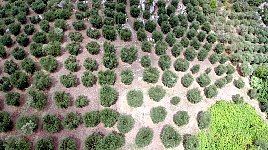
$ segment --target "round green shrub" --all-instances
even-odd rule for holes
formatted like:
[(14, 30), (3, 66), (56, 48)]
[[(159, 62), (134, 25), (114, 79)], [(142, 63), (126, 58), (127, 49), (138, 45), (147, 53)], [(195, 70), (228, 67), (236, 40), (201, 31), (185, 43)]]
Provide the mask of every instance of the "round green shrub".
[(129, 85), (133, 82), (134, 78), (134, 74), (132, 70), (128, 69), (126, 69), (122, 71), (120, 75), (121, 77), (121, 82), (125, 84), (125, 85)]
[(44, 56), (45, 54), (45, 53), (42, 48), (43, 47), (41, 43), (36, 43), (34, 42), (30, 44), (30, 54), (38, 58)]
[(53, 140), (50, 138), (41, 138), (43, 139), (39, 139), (36, 143), (35, 149), (38, 150), (45, 150), (43, 149), (49, 150), (53, 150), (54, 145), (53, 144)]
[(232, 100), (235, 104), (239, 104), (244, 103), (244, 100), (242, 96), (239, 95), (241, 94), (235, 94), (237, 95), (232, 95)]
[(18, 70), (18, 65), (12, 60), (6, 60), (4, 63), (4, 72), (10, 75), (11, 74), (12, 74), (16, 71)]
[(86, 32), (88, 37), (95, 39), (99, 39), (101, 35), (100, 31), (96, 29), (90, 29), (92, 28), (86, 30), (88, 31)]
[(75, 106), (79, 108), (82, 108), (88, 105), (89, 102), (86, 96), (82, 95), (80, 95), (76, 98), (75, 102)]
[(130, 90), (129, 92), (128, 90), (127, 97), (127, 102), (129, 106), (136, 108), (136, 107), (140, 107), (143, 103), (143, 98), (144, 100), (143, 94), (141, 90)]
[(145, 30), (151, 33), (156, 29), (156, 23), (154, 21), (150, 20), (149, 20), (145, 22)]
[(146, 34), (144, 29), (143, 28), (139, 28), (141, 29), (138, 29), (137, 34), (137, 39), (140, 41), (145, 41), (147, 37), (147, 34)]
[(150, 53), (152, 49), (152, 44), (148, 41), (143, 41), (141, 47), (142, 51)]
[(55, 56), (55, 57), (60, 55), (61, 53), (61, 43), (57, 41), (52, 41), (54, 42), (49, 42), (48, 44), (44, 44), (42, 47), (43, 50), (46, 55), (50, 55)]
[(0, 40), (1, 44), (8, 47), (12, 46), (13, 42), (12, 37), (11, 39), (11, 35), (7, 34), (3, 34), (5, 35), (1, 36)]
[(166, 35), (165, 42), (167, 42), (170, 47), (171, 47), (175, 44), (176, 40), (175, 34), (172, 32), (170, 32)]
[[(38, 20), (40, 27), (40, 29), (44, 32), (39, 32), (42, 33), (49, 32), (49, 30), (50, 26), (48, 21), (46, 20), (42, 20), (41, 22), (41, 19), (37, 16), (34, 17), (37, 19), (31, 19), (37, 21)], [(40, 19), (40, 23), (39, 21)]]
[(185, 52), (184, 53), (185, 59), (189, 61), (193, 61), (197, 55), (197, 53), (191, 46), (190, 48), (186, 48)]
[(83, 21), (81, 20), (77, 20), (79, 21), (74, 21), (72, 24), (74, 28), (76, 31), (80, 31), (86, 29), (86, 27)]
[(78, 63), (75, 56), (71, 55), (64, 61), (64, 67), (68, 70), (72, 72), (73, 72), (77, 71), (78, 67)]
[(21, 25), (20, 23), (13, 23), (9, 25), (9, 29), (10, 33), (16, 36), (20, 33)]
[(100, 115), (99, 111), (89, 111), (91, 112), (86, 112), (83, 116), (83, 120), (85, 127), (96, 127), (100, 122)]
[(35, 31), (35, 28), (33, 24), (28, 24), (24, 26), (24, 33), (28, 35), (32, 35)]
[(248, 96), (252, 99), (256, 99), (258, 97), (258, 93), (256, 89), (249, 89), (247, 93)]
[(194, 65), (193, 65), (191, 69), (190, 69), (192, 73), (193, 74), (194, 74), (198, 73), (200, 69), (200, 65), (198, 64)]
[(45, 32), (37, 32), (33, 35), (32, 39), (34, 42), (39, 43), (45, 44), (47, 41), (47, 37)]
[(181, 79), (181, 84), (185, 87), (187, 88), (188, 87), (192, 84), (194, 80), (193, 76), (189, 73), (185, 74)]
[(151, 61), (150, 56), (144, 55), (146, 56), (142, 56), (140, 62), (142, 66), (142, 67), (146, 68), (151, 66)]
[(162, 82), (164, 85), (165, 86), (169, 88), (170, 88), (174, 87), (177, 82), (178, 78), (176, 74), (173, 72), (169, 70), (165, 70), (162, 76)]
[(0, 58), (5, 58), (7, 55), (6, 49), (5, 49), (4, 45), (0, 44)]
[(60, 78), (60, 82), (64, 87), (68, 88), (76, 86), (77, 82), (77, 77), (73, 74), (70, 73), (66, 75), (61, 75)]
[(213, 64), (217, 63), (220, 59), (220, 55), (216, 53), (214, 53), (210, 55), (208, 59), (209, 59), (210, 63)]
[(211, 85), (209, 86), (204, 88), (204, 93), (207, 99), (208, 98), (212, 98), (216, 96), (217, 96), (218, 92), (217, 90), (217, 86), (215, 85)]
[(36, 89), (32, 88), (29, 89), (27, 95), (28, 93), (27, 103), (28, 103), (30, 107), (40, 110), (41, 110), (46, 106), (47, 102), (47, 97), (43, 91), (40, 91)]
[(233, 76), (228, 74), (228, 76), (227, 74), (224, 78), (226, 79), (227, 83), (231, 83), (233, 79)]
[(235, 68), (230, 64), (229, 63), (226, 67), (226, 74), (233, 74), (235, 72)]
[(175, 61), (174, 66), (175, 70), (178, 71), (184, 72), (188, 70), (190, 64), (187, 60), (180, 58), (179, 58)]
[(185, 150), (198, 150), (200, 145), (200, 144), (198, 139), (199, 138), (194, 135), (184, 135), (183, 142), (183, 146)]
[(225, 66), (221, 64), (219, 65), (218, 66), (214, 68), (214, 70), (216, 74), (216, 75), (220, 76), (227, 72), (226, 66)]
[(12, 129), (12, 122), (11, 117), (9, 113), (5, 111), (0, 111), (0, 119), (1, 117), (0, 124), (0, 131), (1, 133), (6, 132)]
[(79, 32), (70, 32), (68, 35), (68, 36), (71, 40), (73, 42), (82, 42), (83, 38), (82, 34)]
[(226, 78), (219, 78), (221, 79), (217, 79), (214, 84), (218, 87), (216, 88), (223, 88), (227, 83), (227, 82)]
[(68, 105), (69, 107), (71, 101), (69, 96), (68, 93), (67, 93), (63, 91), (57, 91), (53, 94), (53, 98), (57, 107), (60, 108), (66, 108), (64, 109), (68, 108)]
[(66, 48), (69, 53), (69, 54), (74, 55), (78, 55), (78, 54), (80, 50), (80, 44), (77, 42), (72, 42), (68, 44), (67, 44)]
[(33, 81), (32, 83), (35, 87), (36, 88), (40, 90), (44, 90), (49, 88), (51, 86), (52, 82), (52, 81), (48, 74), (47, 74), (42, 71), (38, 71), (34, 73), (33, 77)]
[(207, 58), (208, 54), (209, 51), (203, 48), (200, 50), (199, 51), (197, 55), (197, 59), (200, 61), (203, 61)]
[(152, 32), (152, 37), (155, 42), (162, 41), (163, 39), (163, 33), (155, 30), (155, 31)]
[(21, 47), (17, 47), (13, 49), (11, 53), (12, 56), (17, 60), (21, 60), (25, 58), (26, 56), (24, 49), (20, 48)]
[(106, 136), (97, 144), (96, 145), (96, 149), (103, 149), (101, 150), (108, 149), (106, 150), (114, 149), (118, 149), (122, 147), (125, 143), (125, 138), (122, 134), (114, 132), (112, 133), (110, 133)]
[(97, 149), (98, 146), (103, 138), (103, 135), (100, 133), (95, 133), (94, 131), (94, 133), (88, 136), (87, 137), (85, 141), (85, 148), (86, 150), (90, 150)]
[(98, 80), (100, 85), (114, 85), (116, 79), (116, 75), (114, 71), (109, 69), (108, 69), (104, 71), (99, 71), (98, 74)]
[(173, 119), (174, 123), (179, 126), (182, 126), (188, 124), (190, 117), (186, 111), (178, 111), (178, 113), (177, 111), (175, 115), (174, 113)]
[(206, 111), (200, 111), (197, 116), (197, 120), (198, 126), (201, 130), (202, 129), (209, 127), (209, 126), (211, 122), (211, 116), (210, 112)]
[(9, 78), (5, 76), (3, 76), (0, 80), (0, 91), (7, 92), (11, 90), (12, 88), (12, 86)]
[(96, 60), (92, 58), (86, 58), (84, 61), (83, 66), (84, 66), (86, 70), (92, 71), (96, 71), (98, 69), (98, 65)]
[(175, 96), (171, 98), (170, 103), (173, 105), (177, 105), (180, 101), (180, 97), (176, 96)]
[(182, 45), (179, 43), (175, 43), (172, 48), (171, 51), (172, 55), (175, 57), (181, 56), (180, 55), (183, 49)]
[(97, 79), (95, 75), (93, 73), (89, 71), (85, 71), (81, 77), (81, 81), (84, 86), (87, 87), (91, 87), (95, 84)]
[(145, 68), (143, 72), (143, 81), (147, 82), (148, 83), (156, 83), (158, 81), (160, 72), (159, 72), (157, 68), (153, 67), (147, 67), (149, 68)]
[(118, 120), (117, 127), (118, 131), (123, 134), (125, 134), (129, 132), (133, 129), (135, 122), (134, 118), (130, 115), (120, 115)]
[(240, 79), (234, 80), (233, 84), (234, 82), (234, 86), (238, 88), (239, 89), (240, 89), (244, 88), (245, 84), (245, 83), (242, 78), (238, 78)]
[(150, 98), (151, 99), (157, 102), (158, 102), (162, 99), (163, 99), (166, 93), (165, 88), (164, 90), (162, 86), (158, 86), (158, 85), (149, 89), (148, 94)]
[(60, 131), (61, 129), (61, 121), (57, 116), (48, 114), (49, 115), (45, 115), (42, 119), (42, 126), (45, 131), (52, 133), (56, 133)]
[(157, 41), (155, 47), (155, 54), (159, 55), (163, 55), (167, 53), (166, 52), (168, 48), (168, 44), (166, 42), (162, 41)]
[(242, 76), (247, 77), (245, 76), (250, 76), (253, 72), (253, 67), (249, 64), (251, 63), (245, 62), (244, 62), (240, 65), (240, 69)]
[(151, 108), (150, 112), (150, 116), (152, 121), (154, 124), (158, 124), (159, 122), (163, 122), (165, 120), (167, 113), (166, 109), (164, 108), (166, 107), (160, 106), (156, 107)]
[(121, 49), (121, 51), (120, 55), (121, 59), (123, 62), (131, 64), (135, 61), (136, 61), (136, 60), (138, 56), (138, 52), (137, 48), (136, 48), (132, 46), (129, 48), (125, 47)]
[(197, 83), (201, 86), (199, 87), (204, 87), (208, 86), (211, 82), (211, 80), (209, 76), (207, 75), (209, 74), (204, 73), (202, 74), (198, 77), (196, 79)]
[(59, 146), (59, 150), (76, 150), (77, 148), (77, 147), (75, 139), (74, 139), (70, 137), (65, 137), (67, 138), (63, 138), (60, 142)]
[(135, 139), (135, 143), (137, 146), (137, 147), (141, 148), (149, 145), (152, 141), (154, 134), (153, 135), (153, 130), (151, 128), (147, 127), (142, 127), (142, 129), (141, 127), (136, 135)]
[(200, 90), (198, 88), (194, 88), (189, 90), (188, 89), (186, 96), (187, 96), (187, 100), (192, 103), (195, 104), (201, 101), (202, 99)]
[(5, 101), (7, 105), (15, 106), (19, 106), (20, 104), (20, 94), (17, 92), (10, 92), (6, 94), (5, 97)]
[(222, 54), (224, 52), (225, 48), (224, 49), (224, 44), (220, 43), (218, 43), (215, 47), (214, 51), (218, 54)]
[(116, 90), (110, 86), (106, 85), (104, 86), (102, 86), (100, 90), (100, 99), (101, 105), (105, 107), (109, 107), (114, 104), (115, 104), (118, 98), (118, 94)]
[(211, 34), (208, 34), (207, 38), (206, 38), (209, 43), (215, 43), (216, 41), (216, 35), (213, 33), (209, 33)]
[(51, 55), (44, 57), (40, 59), (40, 63), (43, 69), (49, 72), (54, 72), (57, 68), (58, 64), (56, 58), (53, 56), (49, 56)]
[(100, 46), (96, 41), (92, 41), (86, 45), (86, 48), (87, 50), (90, 54), (95, 55), (99, 53), (100, 51)]
[(5, 139), (4, 147), (6, 147), (3, 149), (7, 149), (10, 150), (8, 149), (22, 150), (20, 149), (27, 150), (31, 150), (31, 143), (27, 140), (24, 138), (18, 137), (14, 138), (16, 137), (9, 137)]
[(171, 58), (167, 55), (161, 55), (159, 58), (158, 64), (161, 69), (164, 70), (169, 69), (171, 65)]
[(14, 73), (10, 75), (10, 81), (12, 85), (18, 89), (22, 90), (28, 87), (29, 85), (28, 81), (28, 77), (24, 72), (20, 71), (15, 71)]
[(20, 131), (24, 134), (31, 134), (37, 130), (38, 128), (38, 117), (34, 115), (30, 116), (21, 116), (17, 119), (16, 124), (16, 129)]
[(160, 136), (161, 141), (165, 148), (173, 148), (177, 147), (180, 143), (182, 139), (181, 135), (171, 126), (169, 125), (165, 125), (162, 130)]
[(119, 114), (118, 112), (114, 110), (109, 108), (107, 108), (103, 109), (100, 113), (100, 120), (104, 125), (104, 127), (113, 127), (118, 120)]
[(36, 70), (36, 66), (34, 61), (30, 58), (24, 58), (21, 62), (21, 66), (24, 71), (28, 73), (32, 73), (31, 74), (35, 72)]
[(71, 113), (67, 113), (64, 117), (63, 122), (63, 127), (70, 130), (77, 128), (81, 123), (81, 116), (78, 114), (73, 112), (69, 112)]
[(26, 47), (29, 43), (29, 39), (26, 34), (22, 34), (16, 37), (16, 39), (17, 43), (21, 46)]

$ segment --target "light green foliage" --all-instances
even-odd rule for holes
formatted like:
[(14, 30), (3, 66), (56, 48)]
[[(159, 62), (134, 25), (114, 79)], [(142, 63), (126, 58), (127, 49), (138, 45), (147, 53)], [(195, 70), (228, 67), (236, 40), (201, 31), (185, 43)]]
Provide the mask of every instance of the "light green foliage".
[(243, 150), (248, 148), (257, 149), (253, 144), (255, 140), (262, 140), (268, 142), (268, 126), (255, 111), (250, 105), (244, 103), (240, 104), (236, 104), (223, 101), (220, 101), (210, 108), (209, 111), (211, 114), (211, 124), (209, 128), (209, 133), (203, 130), (199, 133), (198, 137), (200, 141), (200, 150), (219, 149), (230, 149)]

